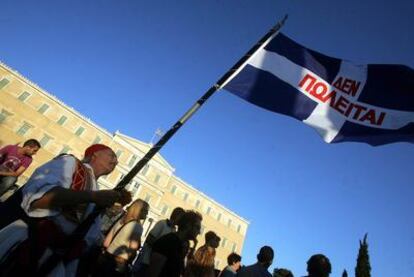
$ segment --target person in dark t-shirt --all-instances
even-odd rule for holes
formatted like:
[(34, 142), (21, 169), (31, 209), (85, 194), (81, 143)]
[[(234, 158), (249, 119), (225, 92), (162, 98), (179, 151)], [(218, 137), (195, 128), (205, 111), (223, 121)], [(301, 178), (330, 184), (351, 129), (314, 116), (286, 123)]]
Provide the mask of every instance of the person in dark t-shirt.
[(179, 277), (183, 271), (184, 267), (185, 252), (183, 249), (188, 241), (189, 240), (194, 240), (200, 232), (201, 226), (202, 216), (198, 213), (194, 211), (186, 211), (179, 220), (178, 224), (178, 232), (168, 234), (158, 239), (154, 244), (152, 250), (148, 272), (148, 277)]

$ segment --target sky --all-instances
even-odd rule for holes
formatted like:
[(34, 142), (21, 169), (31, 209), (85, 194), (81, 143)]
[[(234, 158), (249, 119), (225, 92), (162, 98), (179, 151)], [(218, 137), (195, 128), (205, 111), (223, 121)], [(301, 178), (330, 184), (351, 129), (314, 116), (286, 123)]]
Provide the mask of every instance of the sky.
[[(413, 0), (288, 1), (264, 0), (153, 0), (149, 1), (127, 0), (97, 0), (45, 1), (2, 0), (0, 12), (0, 60), (102, 127), (112, 132), (117, 131), (149, 143), (157, 127), (167, 131), (191, 106), (212, 85), (286, 13), (290, 16), (281, 32), (299, 43), (324, 54), (360, 63), (381, 63), (404, 64), (414, 68)], [(414, 276), (414, 223), (412, 219), (414, 188), (412, 182), (414, 147), (408, 143), (396, 143), (378, 147), (357, 143), (326, 144), (314, 130), (291, 118), (264, 110), (248, 103), (225, 91), (219, 91), (189, 120), (160, 152), (175, 167), (177, 176), (250, 221), (242, 255), (244, 264), (254, 263), (259, 248), (264, 245), (271, 245), (276, 252), (273, 267), (289, 268), (297, 276), (306, 275), (306, 261), (312, 254), (324, 253), (332, 263), (332, 276), (339, 276), (345, 268), (353, 277), (360, 240), (367, 232), (372, 276)]]

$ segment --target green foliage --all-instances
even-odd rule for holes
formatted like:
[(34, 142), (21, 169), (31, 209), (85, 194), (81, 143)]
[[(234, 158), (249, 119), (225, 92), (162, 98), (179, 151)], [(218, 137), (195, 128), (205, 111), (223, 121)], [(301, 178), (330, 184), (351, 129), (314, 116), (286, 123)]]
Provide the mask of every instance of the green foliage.
[(371, 268), (369, 260), (368, 247), (367, 238), (367, 234), (365, 234), (363, 241), (360, 241), (360, 246), (358, 255), (357, 260), (357, 264), (355, 270), (355, 277), (371, 277)]

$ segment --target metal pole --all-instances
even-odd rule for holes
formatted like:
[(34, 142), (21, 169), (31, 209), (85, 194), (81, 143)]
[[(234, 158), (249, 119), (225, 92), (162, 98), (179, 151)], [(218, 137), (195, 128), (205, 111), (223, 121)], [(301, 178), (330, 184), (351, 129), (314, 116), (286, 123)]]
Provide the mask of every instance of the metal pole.
[(284, 24), (287, 18), (286, 14), (283, 19), (280, 21), (266, 34), (228, 71), (185, 113), (159, 140), (146, 154), (123, 178), (114, 189), (119, 190), (124, 188), (148, 162), (169, 140), (181, 127), (207, 100), (229, 80), (235, 75), (238, 71), (258, 49), (267, 43), (280, 29)]
[[(238, 71), (259, 48), (262, 47), (274, 37), (283, 25), (287, 18), (286, 14), (283, 19), (279, 22), (266, 34), (260, 39), (258, 43), (251, 48), (247, 53), (208, 90), (172, 127), (167, 133), (163, 135), (160, 139), (132, 169), (124, 177), (117, 185), (114, 189), (119, 190), (123, 189), (148, 162), (168, 141), (178, 130), (207, 100), (229, 80), (235, 75), (236, 75)], [(75, 245), (80, 239), (81, 241), (95, 220), (104, 209), (100, 208), (95, 208), (89, 215), (75, 230), (67, 239), (66, 243), (69, 247)], [(46, 276), (61, 260), (63, 256), (55, 252), (42, 265), (37, 272), (39, 276)]]

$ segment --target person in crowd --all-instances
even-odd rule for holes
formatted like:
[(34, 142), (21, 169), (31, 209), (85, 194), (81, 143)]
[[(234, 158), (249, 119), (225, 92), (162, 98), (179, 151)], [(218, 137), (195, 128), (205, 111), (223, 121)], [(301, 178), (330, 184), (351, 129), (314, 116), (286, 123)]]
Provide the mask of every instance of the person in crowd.
[(141, 221), (146, 219), (149, 209), (149, 204), (141, 199), (137, 199), (128, 207), (126, 212), (113, 226), (108, 233), (104, 241), (103, 245), (106, 250), (99, 258), (97, 267), (94, 273), (94, 276), (127, 276), (129, 266), (134, 258), (141, 244), (141, 237), (143, 230)]
[(238, 277), (272, 277), (272, 275), (268, 272), (268, 268), (269, 268), (273, 261), (274, 256), (274, 252), (272, 248), (269, 246), (263, 246), (257, 255), (257, 263), (254, 264), (246, 267), (242, 267), (237, 274)]
[(241, 265), (241, 261), (242, 257), (236, 253), (231, 253), (227, 258), (227, 265), (220, 274), (219, 276), (222, 277), (233, 277), (237, 276), (237, 271), (240, 269)]
[(192, 258), (189, 259), (186, 267), (184, 277), (215, 277), (215, 270), (214, 272), (216, 249), (220, 243), (220, 237), (216, 233), (212, 231), (208, 231), (205, 235), (205, 244), (198, 249), (197, 250)]
[(201, 229), (202, 216), (198, 212), (192, 211), (186, 211), (181, 217), (178, 223), (178, 232), (173, 232), (163, 236), (156, 241), (153, 246), (148, 271), (148, 277), (179, 277), (183, 274), (184, 268), (184, 262), (186, 250), (184, 248), (188, 248), (188, 240), (195, 240), (199, 234)]
[(327, 277), (330, 275), (331, 271), (331, 264), (328, 258), (322, 254), (316, 254), (312, 256), (311, 256), (309, 260), (307, 261), (307, 265), (308, 277)]
[(282, 268), (275, 268), (273, 273), (273, 277), (294, 277), (293, 273), (290, 270)]
[(8, 145), (0, 149), (0, 196), (1, 196), (14, 185), (20, 175), (29, 167), (32, 162), (32, 156), (36, 154), (41, 147), (40, 143), (34, 139), (30, 139), (23, 143), (23, 147), (16, 145)]
[[(36, 169), (21, 191), (20, 199), (18, 207), (22, 211), (15, 211), (19, 218), (0, 230), (0, 275), (23, 276), (28, 274), (38, 276), (44, 275), (57, 276), (75, 276), (79, 258), (83, 252), (93, 245), (101, 234), (100, 229), (100, 219), (98, 216), (86, 229), (86, 236), (77, 238), (71, 245), (67, 244), (68, 239), (73, 232), (78, 231), (77, 227), (82, 225), (83, 220), (92, 212), (95, 206), (104, 207), (112, 206), (116, 201), (124, 205), (131, 201), (131, 194), (124, 190), (119, 191), (111, 190), (98, 190), (97, 179), (112, 172), (117, 164), (117, 157), (111, 148), (102, 144), (96, 144), (86, 148), (83, 162), (71, 155), (61, 155), (57, 157)], [(13, 245), (14, 251), (9, 251)]]
[(149, 265), (151, 254), (152, 247), (155, 241), (159, 238), (165, 235), (176, 231), (176, 227), (179, 219), (185, 213), (184, 209), (180, 207), (176, 207), (172, 212), (169, 219), (164, 219), (157, 222), (151, 230), (148, 235), (141, 250), (138, 258), (134, 265), (133, 271), (136, 272), (136, 275), (145, 275)]

